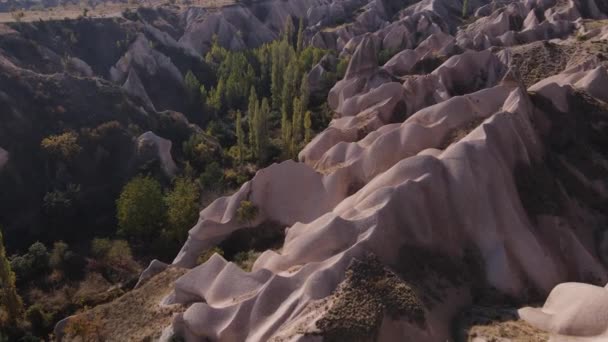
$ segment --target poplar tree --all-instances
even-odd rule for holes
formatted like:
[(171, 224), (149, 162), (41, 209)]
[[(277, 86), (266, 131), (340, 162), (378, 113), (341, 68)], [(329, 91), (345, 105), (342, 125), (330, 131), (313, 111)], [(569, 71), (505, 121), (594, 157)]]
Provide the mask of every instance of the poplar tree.
[(305, 73), (304, 74), (301, 81), (300, 88), (300, 98), (303, 111), (307, 110), (309, 105), (310, 97), (310, 89), (309, 84), (308, 75), (309, 74)]
[(303, 121), (304, 128), (304, 132), (305, 138), (304, 138), (306, 145), (310, 142), (312, 134), (311, 127), (312, 127), (311, 112), (307, 110), (304, 116), (304, 123)]
[(303, 36), (304, 26), (304, 22), (302, 18), (300, 18), (299, 21), (299, 25), (297, 37), (296, 50), (299, 53), (297, 54), (301, 53), (301, 52), (303, 48), (303, 41), (304, 37)]
[(289, 43), (290, 45), (294, 43), (292, 41), (294, 33), (294, 28), (293, 21), (291, 16), (287, 16), (284, 26), (283, 35), (283, 40)]
[(284, 151), (285, 156), (291, 156), (291, 150), (290, 152), (291, 142), (291, 128), (292, 130), (291, 122), (286, 111), (283, 111), (282, 115), (281, 126), (281, 132)]
[(257, 128), (258, 132), (257, 134), (258, 140), (258, 158), (260, 162), (265, 161), (267, 156), (267, 150), (269, 142), (268, 119), (270, 115), (270, 107), (269, 102), (267, 98), (263, 98), (258, 112)]
[(302, 140), (302, 108), (300, 99), (296, 97), (293, 101), (293, 106), (292, 129), (292, 140), (291, 147), (292, 155), (296, 154), (300, 144)]
[(277, 109), (281, 108), (282, 83), (283, 77), (282, 72), (281, 59), (279, 45), (275, 43), (271, 48), (271, 87), (272, 102), (273, 108)]
[(6, 254), (2, 232), (0, 227), (0, 302), (8, 313), (9, 322), (13, 324), (23, 318), (23, 303), (21, 298), (17, 292), (15, 282), (15, 274), (12, 270)]
[(290, 119), (293, 109), (293, 99), (296, 95), (297, 78), (297, 63), (294, 58), (288, 65), (284, 73), (283, 85), (282, 98), (282, 110)]
[(243, 162), (245, 150), (244, 134), (242, 128), (242, 115), (240, 111), (241, 110), (237, 110), (236, 115), (236, 134), (237, 138), (238, 156), (238, 160), (239, 164), (242, 164)]
[(256, 94), (255, 87), (251, 86), (250, 93), (248, 102), (249, 134), (249, 145), (251, 146), (253, 158), (257, 158), (257, 135), (258, 131), (257, 126), (258, 126), (257, 122), (259, 119), (259, 101)]

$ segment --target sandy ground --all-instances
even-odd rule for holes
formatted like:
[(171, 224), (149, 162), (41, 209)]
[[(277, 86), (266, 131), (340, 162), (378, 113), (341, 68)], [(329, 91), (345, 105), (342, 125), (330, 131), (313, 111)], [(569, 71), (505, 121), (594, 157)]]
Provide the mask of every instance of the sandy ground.
[(515, 308), (485, 307), (474, 307), (462, 314), (460, 323), (458, 325), (458, 336), (457, 341), (464, 342), (547, 342), (549, 339), (549, 335), (533, 327), (519, 318)]
[(105, 341), (139, 341), (152, 340), (159, 337), (165, 327), (169, 325), (174, 314), (186, 310), (182, 305), (176, 305), (161, 307), (158, 303), (172, 291), (175, 280), (188, 270), (177, 268), (169, 268), (152, 278), (140, 288), (131, 291), (109, 303), (98, 306), (81, 314), (94, 321), (100, 329), (96, 329), (96, 336), (81, 336), (63, 339), (73, 341), (88, 340), (96, 338)]
[[(23, 11), (23, 17), (18, 21), (14, 12), (6, 12), (0, 13), (0, 23), (7, 23), (19, 21), (25, 22), (71, 19), (76, 19), (84, 14), (84, 9), (88, 8), (87, 16), (93, 18), (112, 18), (121, 17), (122, 12), (127, 9), (134, 10), (141, 6), (151, 7), (170, 3), (166, 0), (148, 0), (130, 4), (126, 3), (107, 2), (93, 8), (89, 6), (73, 5), (47, 8), (42, 10), (27, 10)], [(234, 4), (234, 0), (193, 0), (189, 5), (175, 5), (182, 8), (191, 7), (216, 8)]]

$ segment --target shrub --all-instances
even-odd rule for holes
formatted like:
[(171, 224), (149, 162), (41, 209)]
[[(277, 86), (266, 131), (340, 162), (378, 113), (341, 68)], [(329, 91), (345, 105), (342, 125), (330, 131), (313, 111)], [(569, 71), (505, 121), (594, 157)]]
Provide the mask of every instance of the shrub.
[[(6, 256), (3, 236), (0, 229), (0, 282), (1, 288), (0, 304), (4, 307), (8, 314), (8, 319), (10, 323), (14, 323), (22, 317), (23, 311), (23, 305), (21, 297), (18, 294), (16, 290), (15, 280), (15, 273), (13, 272)], [(0, 323), (2, 323), (1, 319)]]
[(97, 238), (92, 241), (91, 248), (91, 252), (92, 256), (109, 267), (118, 268), (133, 268), (134, 262), (131, 249), (127, 241), (123, 240), (111, 240), (103, 238)]
[(182, 145), (184, 156), (192, 165), (200, 169), (203, 165), (207, 165), (222, 156), (217, 145), (209, 138), (201, 134), (194, 134), (186, 141)]
[(168, 224), (176, 240), (182, 243), (186, 240), (188, 231), (197, 221), (199, 214), (199, 205), (200, 195), (199, 188), (195, 181), (185, 177), (176, 179), (173, 189), (169, 192), (165, 198), (167, 209), (167, 218)]
[(224, 174), (222, 169), (218, 163), (214, 161), (206, 165), (205, 170), (199, 177), (199, 182), (201, 186), (206, 189), (217, 189), (222, 187), (224, 180)]
[(111, 243), (112, 244), (110, 240), (105, 238), (97, 238), (92, 240), (91, 245), (91, 255), (95, 258), (101, 260), (103, 260), (106, 256), (111, 247)]
[(17, 275), (18, 279), (20, 282), (32, 280), (42, 275), (46, 274), (49, 270), (49, 254), (45, 246), (41, 242), (36, 242), (30, 246), (27, 253), (21, 256), (16, 256), (11, 259), (11, 267)]
[(258, 212), (258, 208), (250, 201), (245, 200), (241, 202), (239, 207), (237, 210), (237, 219), (239, 223), (251, 223), (257, 216)]
[(119, 232), (127, 237), (148, 239), (158, 233), (164, 224), (166, 210), (160, 184), (151, 177), (147, 177), (137, 176), (124, 186), (117, 203), (117, 215)]
[(55, 242), (51, 251), (49, 260), (51, 268), (63, 270), (65, 263), (65, 256), (68, 251), (69, 247), (67, 244), (62, 241)]
[(396, 50), (390, 49), (383, 49), (379, 52), (378, 57), (378, 61), (379, 65), (383, 65), (391, 59), (397, 52)]
[(27, 320), (29, 321), (32, 327), (33, 332), (38, 335), (44, 335), (49, 329), (52, 323), (53, 315), (44, 311), (40, 305), (34, 304), (28, 308), (25, 315)]
[(245, 252), (241, 252), (235, 255), (234, 259), (234, 263), (236, 264), (244, 270), (248, 272), (252, 270), (253, 265), (258, 257), (259, 257), (261, 253), (251, 250)]
[(97, 315), (92, 315), (83, 314), (70, 318), (65, 328), (65, 333), (67, 336), (72, 338), (79, 337), (84, 341), (97, 340), (103, 340), (102, 336), (101, 331), (102, 326), (100, 317)]
[(214, 254), (218, 254), (222, 256), (224, 256), (224, 251), (218, 247), (215, 247), (208, 249), (200, 255), (197, 259), (197, 264), (199, 265), (204, 263), (210, 259)]
[(54, 157), (65, 161), (73, 159), (76, 155), (80, 153), (82, 149), (77, 143), (78, 139), (78, 135), (73, 132), (66, 132), (59, 135), (54, 135), (44, 138), (41, 143), (41, 148), (45, 151), (50, 155)]
[(337, 69), (336, 74), (337, 72), (337, 78), (340, 79), (344, 78), (344, 77), (350, 61), (348, 58), (340, 58), (340, 59), (337, 65)]
[(197, 99), (197, 97), (200, 93), (201, 84), (197, 77), (195, 76), (191, 70), (188, 70), (185, 76), (184, 80), (185, 86), (191, 101), (193, 101)]

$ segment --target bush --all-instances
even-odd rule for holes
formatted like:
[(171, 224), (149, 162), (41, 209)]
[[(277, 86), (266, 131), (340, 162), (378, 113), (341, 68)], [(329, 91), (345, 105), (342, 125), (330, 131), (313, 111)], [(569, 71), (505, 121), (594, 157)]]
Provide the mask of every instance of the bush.
[(199, 215), (199, 208), (200, 194), (198, 186), (195, 181), (188, 178), (177, 178), (172, 189), (167, 195), (165, 199), (167, 207), (167, 218), (168, 224), (176, 240), (181, 243), (185, 242), (188, 230), (196, 223)]
[(117, 202), (117, 215), (119, 230), (120, 233), (130, 238), (149, 239), (160, 231), (165, 222), (166, 209), (160, 184), (154, 178), (138, 176), (131, 180), (123, 189)]
[(381, 66), (385, 64), (397, 53), (397, 51), (390, 49), (384, 49), (380, 51), (378, 55), (378, 62)]
[(241, 252), (235, 255), (234, 259), (234, 263), (236, 264), (244, 270), (248, 272), (252, 270), (253, 265), (258, 257), (259, 257), (261, 253), (251, 250), (245, 252)]
[(103, 260), (106, 256), (111, 247), (112, 244), (110, 240), (105, 238), (97, 238), (92, 240), (91, 245), (91, 255), (95, 258), (101, 260)]
[(337, 78), (340, 79), (344, 78), (344, 77), (350, 61), (348, 58), (341, 58), (338, 63), (337, 65), (337, 69), (336, 74), (337, 72)]
[(209, 249), (208, 249), (200, 255), (197, 259), (197, 264), (199, 265), (204, 263), (210, 259), (214, 254), (219, 254), (220, 256), (224, 256), (224, 254), (223, 250), (218, 247), (214, 247)]
[(41, 242), (36, 242), (30, 246), (27, 253), (21, 256), (16, 256), (11, 259), (11, 268), (16, 274), (19, 282), (30, 281), (48, 273), (49, 269), (49, 254), (46, 247)]
[(205, 170), (200, 176), (199, 179), (200, 186), (205, 189), (209, 189), (214, 190), (219, 189), (223, 187), (224, 177), (224, 173), (221, 167), (218, 163), (214, 161), (206, 165)]
[(97, 238), (92, 241), (91, 248), (91, 252), (92, 256), (109, 267), (116, 268), (126, 268), (128, 269), (133, 268), (134, 262), (131, 249), (127, 241), (123, 240), (111, 240), (103, 238)]
[(68, 251), (69, 247), (67, 244), (62, 241), (58, 241), (54, 243), (54, 244), (50, 254), (50, 266), (55, 269), (63, 270), (65, 265), (65, 256)]
[(66, 161), (73, 159), (76, 155), (80, 153), (82, 149), (77, 143), (78, 139), (78, 135), (73, 132), (66, 132), (59, 135), (53, 135), (43, 139), (41, 143), (41, 148), (49, 154), (50, 156)]
[(237, 210), (237, 219), (239, 223), (251, 223), (257, 216), (258, 212), (258, 208), (250, 201), (245, 200), (241, 202), (239, 207)]
[(26, 314), (26, 319), (30, 322), (33, 331), (36, 335), (41, 336), (46, 334), (49, 330), (52, 324), (52, 320), (53, 318), (52, 314), (46, 313), (39, 304), (34, 304), (27, 309)]
[(203, 166), (213, 162), (219, 158), (221, 158), (221, 152), (216, 142), (202, 134), (194, 134), (186, 141), (182, 145), (184, 156), (192, 165), (200, 170)]
[(65, 334), (73, 339), (76, 337), (80, 337), (83, 341), (96, 340), (103, 340), (102, 336), (101, 331), (102, 326), (100, 317), (97, 315), (92, 315), (83, 314), (70, 318), (65, 328)]

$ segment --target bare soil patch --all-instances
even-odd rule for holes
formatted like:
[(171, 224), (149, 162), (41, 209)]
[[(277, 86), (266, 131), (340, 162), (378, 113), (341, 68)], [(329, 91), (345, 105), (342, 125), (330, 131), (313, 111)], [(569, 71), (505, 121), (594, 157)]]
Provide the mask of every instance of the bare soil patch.
[(137, 289), (131, 291), (111, 302), (81, 313), (77, 317), (84, 318), (87, 322), (88, 327), (93, 327), (93, 329), (80, 329), (83, 333), (79, 336), (70, 336), (63, 339), (70, 341), (86, 341), (94, 339), (106, 341), (139, 341), (152, 340), (159, 337), (163, 329), (169, 325), (174, 313), (183, 312), (186, 308), (181, 305), (176, 305), (161, 307), (158, 303), (172, 291), (175, 280), (188, 271), (184, 269), (171, 267), (150, 279), (147, 283)]

